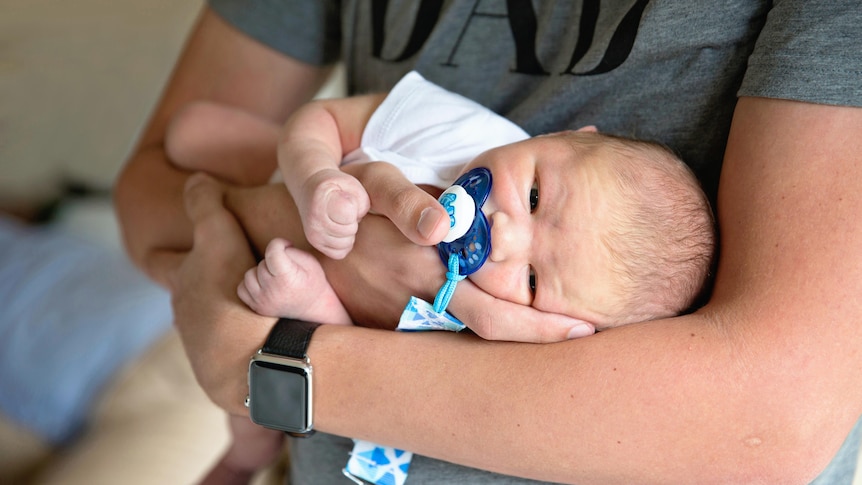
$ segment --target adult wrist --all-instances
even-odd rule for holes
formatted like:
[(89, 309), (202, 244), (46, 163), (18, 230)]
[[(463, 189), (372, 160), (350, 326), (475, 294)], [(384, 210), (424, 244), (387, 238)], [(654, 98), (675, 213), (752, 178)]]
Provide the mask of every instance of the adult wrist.
[(267, 428), (283, 431), (295, 437), (308, 437), (314, 433), (314, 401), (313, 397), (314, 381), (313, 367), (307, 353), (311, 337), (320, 324), (318, 323), (286, 318), (281, 318), (276, 323), (262, 347), (251, 359), (248, 377), (249, 393), (245, 402), (248, 407), (251, 420), (257, 424)]

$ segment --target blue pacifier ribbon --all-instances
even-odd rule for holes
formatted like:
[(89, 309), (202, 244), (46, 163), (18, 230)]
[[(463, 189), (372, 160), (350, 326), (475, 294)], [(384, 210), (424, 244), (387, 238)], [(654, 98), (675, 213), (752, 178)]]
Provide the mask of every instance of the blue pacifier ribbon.
[(467, 277), (459, 273), (459, 257), (455, 254), (450, 254), (448, 264), (448, 270), (446, 274), (447, 280), (437, 293), (433, 305), (434, 312), (443, 313), (448, 305), (458, 282)]
[(479, 167), (471, 170), (459, 177), (450, 188), (443, 192), (438, 200), (443, 205), (450, 217), (450, 231), (441, 243), (437, 245), (439, 256), (447, 267), (447, 280), (437, 293), (434, 303), (434, 310), (441, 314), (446, 309), (453, 294), (457, 283), (476, 271), (484, 264), (490, 254), (491, 249), (490, 226), (482, 208), (490, 193), (492, 182), (491, 172), (487, 168)]

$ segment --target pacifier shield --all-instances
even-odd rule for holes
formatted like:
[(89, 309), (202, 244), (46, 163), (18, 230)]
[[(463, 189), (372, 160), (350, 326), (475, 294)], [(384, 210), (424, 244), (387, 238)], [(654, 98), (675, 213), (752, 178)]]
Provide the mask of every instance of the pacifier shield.
[(490, 228), (485, 216), (480, 211), (467, 233), (462, 237), (450, 243), (443, 242), (437, 245), (439, 256), (443, 262), (448, 263), (450, 254), (457, 254), (459, 261), (459, 274), (465, 276), (469, 275), (477, 271), (485, 262), (489, 256), (491, 247), (490, 240)]
[(482, 167), (477, 167), (465, 173), (455, 181), (453, 185), (459, 185), (473, 198), (479, 210), (484, 205), (491, 191), (492, 181), (491, 173), (489, 169)]
[[(445, 240), (437, 245), (439, 255), (446, 266), (451, 254), (458, 255), (459, 275), (466, 276), (478, 270), (488, 258), (491, 249), (490, 226), (481, 208), (489, 196), (492, 183), (490, 170), (481, 167), (473, 169), (459, 177), (452, 186), (443, 193), (439, 199), (450, 215), (450, 231)], [(466, 194), (473, 203), (464, 201)]]

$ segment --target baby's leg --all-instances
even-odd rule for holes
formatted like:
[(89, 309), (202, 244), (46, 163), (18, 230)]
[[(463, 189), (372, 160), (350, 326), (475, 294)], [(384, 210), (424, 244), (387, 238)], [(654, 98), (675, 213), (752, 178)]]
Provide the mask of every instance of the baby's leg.
[(291, 246), (289, 242), (283, 239), (273, 239), (268, 245), (265, 252), (265, 259), (256, 267), (249, 270), (238, 288), (238, 294), (241, 300), (260, 315), (295, 318), (327, 324), (352, 324), (350, 317), (327, 280), (320, 264), (311, 254)]
[(178, 111), (168, 126), (165, 138), (165, 148), (168, 156), (178, 167), (194, 171), (204, 171), (233, 183), (244, 185), (256, 185), (267, 182), (277, 167), (276, 151), (280, 128), (277, 124), (247, 112), (231, 107), (210, 102), (195, 102)]

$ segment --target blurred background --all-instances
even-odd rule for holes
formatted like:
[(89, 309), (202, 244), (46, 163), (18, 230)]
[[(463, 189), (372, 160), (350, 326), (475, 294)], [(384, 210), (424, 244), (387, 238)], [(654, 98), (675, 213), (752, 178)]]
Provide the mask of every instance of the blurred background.
[[(225, 417), (198, 388), (171, 324), (169, 296), (131, 267), (122, 251), (110, 198), (111, 186), (153, 106), (203, 2), (199, 0), (77, 0), (66, 2), (43, 0), (0, 0), (0, 484), (139, 484), (194, 483), (228, 444)], [(339, 92), (337, 79), (324, 93)]]
[(169, 72), (185, 37), (202, 4), (201, 0), (151, 0), (145, 3), (122, 0), (77, 0), (70, 2), (43, 0), (1, 0), (0, 6), (0, 192), (4, 200), (33, 198), (58, 191), (65, 180), (86, 182), (100, 188), (109, 187)]

